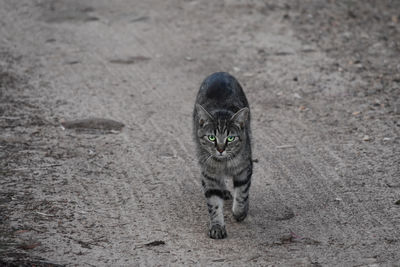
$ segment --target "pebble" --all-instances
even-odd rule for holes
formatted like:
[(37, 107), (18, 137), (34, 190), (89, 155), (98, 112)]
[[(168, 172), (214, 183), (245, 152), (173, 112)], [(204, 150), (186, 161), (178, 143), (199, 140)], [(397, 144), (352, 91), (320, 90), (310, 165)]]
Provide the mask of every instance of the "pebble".
[(247, 72), (242, 75), (245, 77), (253, 77), (254, 75), (254, 73), (248, 72)]
[(306, 107), (302, 105), (302, 106), (299, 107), (299, 110), (302, 111), (306, 110)]
[(335, 199), (336, 202), (341, 202), (342, 200), (342, 199), (338, 197), (336, 198)]
[(298, 93), (294, 93), (293, 96), (296, 98), (301, 99), (302, 98)]
[(367, 135), (366, 134), (363, 138), (363, 141), (369, 141), (372, 139)]
[(239, 72), (241, 69), (238, 67), (233, 67), (234, 72)]

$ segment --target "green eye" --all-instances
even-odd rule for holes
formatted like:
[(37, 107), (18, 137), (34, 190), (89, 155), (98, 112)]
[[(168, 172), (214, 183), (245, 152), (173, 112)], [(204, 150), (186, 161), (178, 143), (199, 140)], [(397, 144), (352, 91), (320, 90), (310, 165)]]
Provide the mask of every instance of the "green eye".
[(208, 138), (210, 141), (215, 141), (216, 139), (217, 138), (213, 135), (209, 135)]
[(234, 141), (236, 137), (234, 136), (228, 136), (227, 139), (228, 142), (230, 142)]

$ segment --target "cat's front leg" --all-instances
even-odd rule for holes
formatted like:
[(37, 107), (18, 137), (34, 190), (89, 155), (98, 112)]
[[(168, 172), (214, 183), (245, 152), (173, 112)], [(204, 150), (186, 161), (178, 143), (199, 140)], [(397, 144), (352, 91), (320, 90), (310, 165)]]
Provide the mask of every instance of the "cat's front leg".
[(209, 237), (216, 239), (224, 239), (227, 235), (224, 221), (223, 212), (223, 205), (226, 188), (224, 182), (223, 178), (213, 177), (210, 175), (203, 172), (202, 175), (202, 184), (204, 191), (207, 203), (208, 211), (210, 220), (209, 231)]
[(249, 189), (251, 184), (252, 168), (252, 162), (250, 161), (248, 165), (242, 169), (233, 177), (234, 193), (233, 207), (232, 208), (234, 218), (238, 221), (244, 220), (247, 216), (248, 211), (249, 207)]

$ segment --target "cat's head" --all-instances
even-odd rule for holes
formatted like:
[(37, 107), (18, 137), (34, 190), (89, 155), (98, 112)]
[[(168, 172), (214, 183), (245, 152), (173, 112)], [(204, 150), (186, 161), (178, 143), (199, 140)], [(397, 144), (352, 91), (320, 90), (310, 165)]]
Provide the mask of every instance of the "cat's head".
[(208, 112), (200, 105), (196, 103), (196, 110), (198, 122), (198, 126), (197, 137), (202, 148), (208, 152), (210, 156), (218, 160), (228, 159), (234, 157), (241, 149), (246, 139), (246, 127), (249, 114), (249, 109), (246, 107), (241, 109), (234, 114), (227, 111), (216, 111), (212, 115)]

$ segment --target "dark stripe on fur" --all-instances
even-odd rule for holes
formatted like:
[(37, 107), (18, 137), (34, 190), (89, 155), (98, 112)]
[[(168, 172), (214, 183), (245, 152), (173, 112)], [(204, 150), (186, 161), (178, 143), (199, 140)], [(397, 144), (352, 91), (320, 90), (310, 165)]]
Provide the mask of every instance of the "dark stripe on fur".
[(240, 203), (245, 203), (248, 199), (249, 195), (246, 196), (241, 200), (238, 198), (235, 199)]
[(215, 195), (216, 196), (221, 197), (219, 198), (223, 198), (223, 192), (221, 190), (217, 189), (210, 189), (205, 192), (205, 196), (206, 198), (210, 198), (210, 197)]
[(252, 165), (253, 164), (250, 164), (244, 168), (238, 173), (235, 175), (238, 176), (244, 172), (245, 171), (250, 170), (251, 173)]
[(251, 183), (251, 180), (249, 183), (248, 182), (246, 186), (242, 191), (242, 193), (247, 193), (250, 187)]
[(239, 181), (235, 181), (234, 179), (233, 183), (234, 187), (239, 187), (245, 185), (250, 182), (251, 176), (252, 175), (248, 175), (245, 180)]
[(214, 182), (218, 183), (218, 180), (215, 178), (211, 177), (207, 175), (203, 172), (202, 175), (207, 179)]

